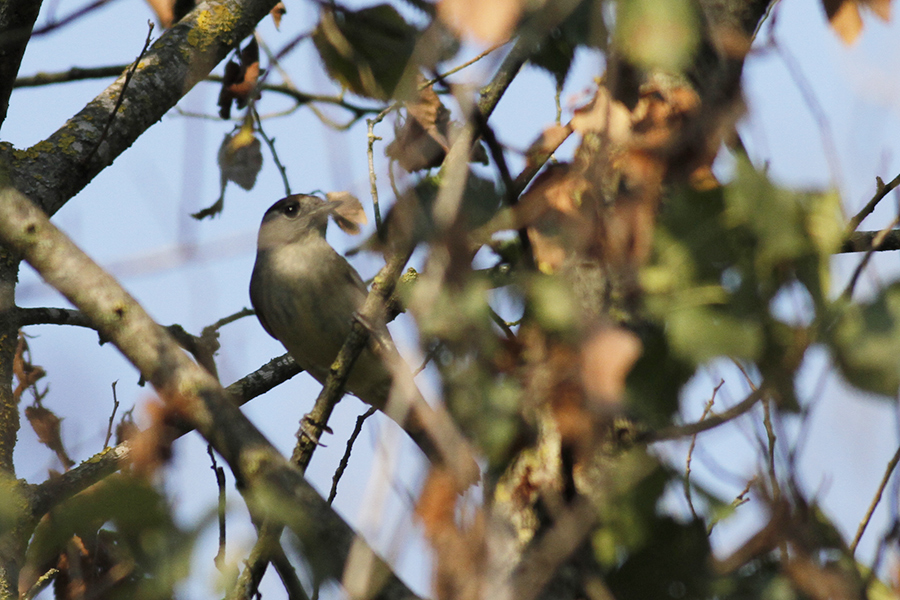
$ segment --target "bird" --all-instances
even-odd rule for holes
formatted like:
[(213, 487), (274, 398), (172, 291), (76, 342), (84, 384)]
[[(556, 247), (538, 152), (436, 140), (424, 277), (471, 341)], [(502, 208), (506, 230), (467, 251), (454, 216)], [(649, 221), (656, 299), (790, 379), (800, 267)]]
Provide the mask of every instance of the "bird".
[[(250, 300), (262, 327), (274, 338), (280, 341), (297, 363), (324, 386), (334, 361), (351, 331), (354, 317), (364, 304), (368, 291), (357, 270), (325, 239), (329, 217), (341, 218), (336, 212), (346, 200), (330, 201), (312, 195), (294, 194), (277, 201), (264, 214), (258, 234), (257, 254), (250, 282)], [(370, 338), (353, 365), (346, 381), (345, 390), (394, 419), (422, 450), (431, 462), (446, 467), (454, 474), (460, 487), (464, 488), (478, 481), (480, 473), (471, 448), (445, 410), (432, 408), (415, 388), (407, 410), (386, 410), (394, 380), (393, 372)], [(390, 336), (385, 326), (379, 325), (379, 336)]]

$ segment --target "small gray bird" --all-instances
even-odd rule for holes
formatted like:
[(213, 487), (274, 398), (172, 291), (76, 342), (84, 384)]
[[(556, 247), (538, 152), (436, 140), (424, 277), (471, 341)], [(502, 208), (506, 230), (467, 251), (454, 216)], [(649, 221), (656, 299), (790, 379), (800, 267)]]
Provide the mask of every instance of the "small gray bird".
[[(250, 298), (260, 323), (268, 333), (282, 343), (298, 364), (324, 385), (332, 365), (351, 330), (353, 317), (366, 301), (367, 288), (356, 270), (330, 246), (325, 237), (328, 219), (341, 204), (306, 195), (292, 195), (278, 201), (265, 212), (259, 232), (257, 256), (250, 283)], [(433, 463), (444, 464), (455, 472), (462, 485), (467, 486), (478, 479), (478, 470), (469, 448), (446, 413), (432, 409), (416, 390), (415, 398), (400, 424)], [(364, 402), (381, 410), (385, 409), (393, 381), (391, 372), (370, 342), (355, 361), (344, 388)]]

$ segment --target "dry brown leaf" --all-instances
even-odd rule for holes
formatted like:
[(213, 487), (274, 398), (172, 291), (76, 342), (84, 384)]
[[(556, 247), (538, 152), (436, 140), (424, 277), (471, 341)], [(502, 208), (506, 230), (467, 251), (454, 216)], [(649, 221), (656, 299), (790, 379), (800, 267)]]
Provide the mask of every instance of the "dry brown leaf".
[(242, 127), (237, 133), (226, 135), (220, 147), (218, 154), (218, 162), (223, 180), (233, 181), (246, 190), (252, 189), (255, 183), (263, 162), (260, 142), (255, 136), (252, 129), (248, 127)]
[(665, 87), (657, 84), (651, 84), (643, 87), (632, 115), (632, 128), (633, 134), (632, 147), (646, 150), (663, 151), (669, 148), (682, 134), (684, 121), (695, 113), (700, 108), (700, 99), (696, 92), (686, 85), (673, 85)]
[(34, 405), (25, 408), (25, 414), (32, 428), (38, 437), (39, 441), (53, 451), (67, 470), (75, 464), (68, 455), (63, 445), (61, 437), (61, 419), (50, 410), (42, 406)]
[(588, 182), (566, 162), (550, 166), (536, 178), (533, 184), (511, 211), (511, 218), (506, 218), (508, 228), (517, 230), (527, 228), (536, 262), (542, 271), (551, 272), (563, 264), (568, 256), (578, 253), (586, 248), (593, 228), (593, 221), (583, 212), (584, 204), (581, 199), (588, 187)]
[(434, 579), (435, 597), (439, 600), (476, 600), (483, 597), (482, 585), (486, 563), (485, 524), (484, 514), (480, 510), (466, 527), (458, 525), (456, 519), (456, 502), (459, 497), (455, 477), (450, 472), (440, 468), (431, 468), (416, 507), (416, 514), (422, 520), (426, 538), (433, 548), (435, 560)]
[(689, 183), (694, 190), (703, 191), (708, 191), (719, 187), (720, 183), (713, 172), (710, 165), (703, 165), (689, 173)]
[(24, 334), (20, 331), (13, 363), (13, 371), (17, 381), (17, 386), (13, 393), (13, 398), (17, 404), (20, 400), (22, 395), (26, 389), (35, 385), (37, 381), (46, 375), (46, 371), (42, 367), (34, 365), (25, 357), (28, 350), (28, 345)]
[(616, 201), (605, 216), (603, 237), (601, 241), (604, 259), (611, 264), (628, 265), (642, 264), (649, 256), (652, 245), (657, 208), (661, 195), (663, 178), (666, 172), (667, 165), (659, 156), (639, 151), (631, 151), (620, 156), (614, 162), (614, 166), (620, 176), (619, 191)]
[(421, 519), (427, 537), (435, 537), (445, 532), (448, 528), (451, 530), (455, 529), (455, 512), (458, 495), (455, 479), (450, 472), (440, 468), (433, 468), (429, 473), (415, 509), (417, 516)]
[(172, 24), (174, 20), (174, 12), (175, 0), (146, 0), (148, 4), (156, 16), (161, 27), (165, 28), (169, 28)]
[(139, 476), (150, 477), (162, 466), (172, 458), (172, 445), (177, 436), (177, 429), (171, 425), (177, 420), (177, 416), (169, 406), (155, 400), (146, 404), (145, 409), (151, 424), (145, 429), (137, 432), (131, 439), (131, 451), (130, 461), (133, 472)]
[(356, 235), (360, 233), (360, 225), (364, 225), (368, 223), (367, 216), (361, 203), (357, 197), (346, 191), (339, 192), (330, 192), (325, 195), (328, 201), (335, 203), (332, 213), (332, 217), (335, 223), (344, 231), (352, 235)]
[(441, 19), (449, 28), (460, 36), (470, 35), (480, 41), (490, 45), (502, 43), (509, 39), (522, 13), (522, 0), (440, 0), (437, 7), (438, 14)]
[(607, 327), (598, 331), (583, 344), (581, 354), (581, 379), (589, 399), (607, 406), (616, 405), (621, 401), (625, 387), (626, 377), (642, 352), (642, 345), (639, 339), (634, 333), (619, 327)]
[(880, 19), (885, 22), (889, 22), (891, 17), (891, 0), (863, 0), (864, 4)]
[(433, 87), (429, 86), (419, 91), (416, 101), (406, 103), (407, 118), (397, 130), (394, 139), (386, 148), (386, 155), (398, 161), (402, 168), (409, 172), (435, 167), (441, 164), (449, 148), (449, 112), (443, 105)]
[(846, 46), (854, 43), (862, 31), (863, 25), (858, 3), (854, 0), (823, 0), (823, 7), (825, 8), (826, 14), (832, 27)]
[(250, 41), (240, 53), (240, 62), (230, 61), (226, 64), (225, 71), (218, 101), (220, 118), (230, 119), (232, 102), (236, 101), (238, 108), (244, 108), (256, 90), (256, 86), (260, 75), (259, 50), (255, 37), (251, 37)]
[(607, 135), (614, 143), (625, 144), (630, 138), (632, 119), (631, 113), (623, 103), (612, 99), (608, 90), (604, 87), (599, 87), (593, 99), (586, 105), (576, 110), (571, 120), (571, 127), (580, 134), (593, 133)]
[(286, 8), (283, 2), (278, 2), (272, 9), (270, 12), (271, 17), (276, 28), (276, 30), (280, 29), (280, 25), (282, 18), (286, 13)]

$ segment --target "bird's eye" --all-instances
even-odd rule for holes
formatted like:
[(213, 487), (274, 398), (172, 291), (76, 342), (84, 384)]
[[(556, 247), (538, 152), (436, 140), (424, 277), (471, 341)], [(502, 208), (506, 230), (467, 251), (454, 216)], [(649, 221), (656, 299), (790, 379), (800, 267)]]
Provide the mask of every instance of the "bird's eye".
[(284, 206), (283, 210), (283, 214), (288, 217), (292, 218), (296, 217), (299, 213), (299, 205), (296, 203), (289, 203)]

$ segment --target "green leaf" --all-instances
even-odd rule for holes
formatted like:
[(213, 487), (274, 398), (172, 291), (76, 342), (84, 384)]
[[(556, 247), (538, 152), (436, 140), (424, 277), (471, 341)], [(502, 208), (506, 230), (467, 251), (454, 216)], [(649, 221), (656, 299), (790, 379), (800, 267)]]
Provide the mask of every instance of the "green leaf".
[(854, 385), (862, 389), (894, 397), (900, 385), (900, 283), (895, 283), (882, 290), (875, 299), (868, 303), (835, 305), (834, 325), (826, 328), (825, 332), (835, 360), (845, 378)]
[(754, 360), (759, 357), (764, 344), (763, 330), (757, 318), (750, 315), (740, 317), (721, 310), (716, 310), (708, 307), (696, 306), (673, 311), (667, 321), (670, 342), (674, 350), (678, 355), (692, 360), (698, 364), (720, 356), (725, 356)]
[(330, 6), (323, 9), (320, 21), (312, 35), (313, 41), (330, 76), (355, 94), (385, 100), (395, 96), (405, 78), (412, 84), (415, 67), (409, 64), (419, 31), (406, 22), (391, 5), (382, 4), (356, 11)]

